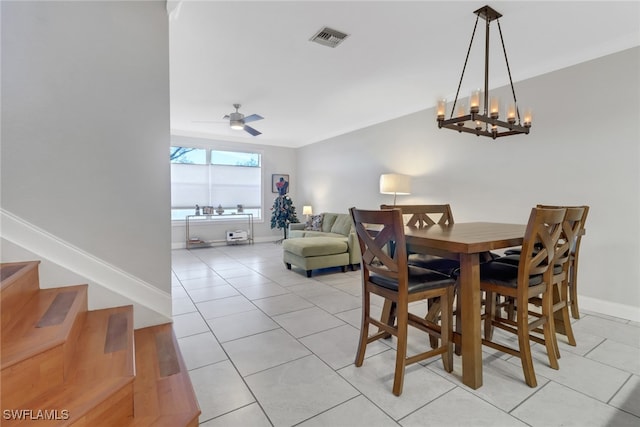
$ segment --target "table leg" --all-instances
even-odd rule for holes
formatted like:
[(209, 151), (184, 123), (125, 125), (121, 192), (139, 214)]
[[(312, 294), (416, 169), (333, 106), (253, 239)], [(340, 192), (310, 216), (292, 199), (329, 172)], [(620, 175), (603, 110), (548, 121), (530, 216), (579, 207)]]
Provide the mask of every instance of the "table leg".
[(464, 384), (474, 389), (482, 387), (482, 352), (481, 329), (481, 294), (479, 282), (479, 257), (477, 253), (460, 255), (460, 285), (459, 300), (461, 313), (462, 371), (462, 380)]

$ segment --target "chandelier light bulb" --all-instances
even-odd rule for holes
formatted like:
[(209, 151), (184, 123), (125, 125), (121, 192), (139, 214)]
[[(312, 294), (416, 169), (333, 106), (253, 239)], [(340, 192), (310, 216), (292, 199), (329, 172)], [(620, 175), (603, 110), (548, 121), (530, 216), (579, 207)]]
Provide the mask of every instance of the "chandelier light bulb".
[(523, 121), (523, 125), (526, 127), (531, 127), (532, 121), (532, 111), (531, 109), (527, 109), (525, 112)]
[(446, 99), (439, 99), (437, 103), (437, 119), (440, 120), (444, 120), (446, 111)]
[(492, 97), (490, 101), (490, 118), (495, 119), (499, 118), (500, 106), (499, 98), (495, 97)]
[(509, 106), (507, 110), (507, 122), (513, 125), (516, 121), (516, 107), (514, 103), (510, 103)]
[(481, 93), (480, 89), (475, 89), (477, 90), (472, 91), (470, 98), (470, 112), (473, 113), (478, 113), (480, 108), (480, 93)]

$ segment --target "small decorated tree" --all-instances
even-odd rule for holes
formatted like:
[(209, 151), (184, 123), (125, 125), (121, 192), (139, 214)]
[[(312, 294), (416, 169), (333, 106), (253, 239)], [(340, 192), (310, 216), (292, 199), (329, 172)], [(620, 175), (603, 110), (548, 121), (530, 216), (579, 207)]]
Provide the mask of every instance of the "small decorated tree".
[(287, 236), (288, 225), (291, 223), (299, 223), (296, 213), (296, 209), (291, 198), (286, 195), (279, 195), (274, 201), (273, 207), (271, 208), (272, 212), (271, 219), (271, 229), (277, 228), (284, 230), (284, 240)]

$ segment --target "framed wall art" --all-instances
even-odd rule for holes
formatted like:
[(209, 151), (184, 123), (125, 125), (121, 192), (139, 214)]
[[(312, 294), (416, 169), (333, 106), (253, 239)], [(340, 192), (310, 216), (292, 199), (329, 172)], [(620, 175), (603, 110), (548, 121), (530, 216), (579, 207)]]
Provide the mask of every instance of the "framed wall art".
[(289, 174), (272, 174), (272, 192), (281, 195), (286, 195), (289, 191)]

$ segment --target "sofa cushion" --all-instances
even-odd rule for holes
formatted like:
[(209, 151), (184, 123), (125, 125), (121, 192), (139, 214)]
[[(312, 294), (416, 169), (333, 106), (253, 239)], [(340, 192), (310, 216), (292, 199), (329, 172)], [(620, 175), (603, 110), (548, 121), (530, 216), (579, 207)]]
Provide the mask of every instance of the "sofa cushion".
[(291, 238), (300, 238), (305, 236), (305, 233), (308, 231), (302, 230), (290, 230), (289, 233), (288, 237)]
[(323, 214), (318, 214), (320, 215), (314, 215), (310, 216), (308, 220), (305, 224), (305, 230), (320, 231), (322, 231)]
[(285, 251), (289, 252), (302, 257), (308, 257), (330, 255), (344, 253), (348, 252), (348, 245), (344, 240), (331, 237), (316, 237), (312, 238), (292, 238), (284, 240), (282, 244)]
[(334, 213), (324, 213), (323, 216), (322, 227), (322, 231), (325, 232), (331, 232), (331, 229), (337, 218), (338, 214)]
[(352, 228), (353, 221), (349, 214), (339, 214), (336, 219), (331, 229), (331, 232), (344, 235), (344, 236), (348, 236)]
[(304, 237), (308, 238), (315, 237), (327, 237), (336, 238), (346, 242), (348, 241), (348, 237), (341, 234), (331, 233), (329, 232), (327, 233), (319, 231), (305, 230), (290, 230), (288, 237), (291, 238), (300, 238)]
[(341, 234), (333, 233), (329, 232), (325, 233), (326, 232), (310, 231), (304, 231), (304, 232), (303, 236), (295, 236), (298, 237), (327, 237), (336, 238), (346, 242), (348, 239), (346, 238), (348, 237)]

